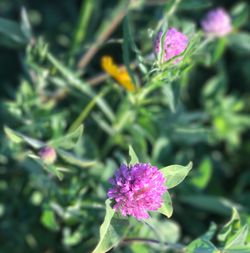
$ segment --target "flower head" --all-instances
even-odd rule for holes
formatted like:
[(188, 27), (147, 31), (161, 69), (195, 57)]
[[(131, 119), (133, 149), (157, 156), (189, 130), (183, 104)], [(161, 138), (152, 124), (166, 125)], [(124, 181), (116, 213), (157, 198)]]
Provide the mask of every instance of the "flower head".
[(103, 56), (101, 60), (101, 64), (103, 69), (112, 77), (123, 87), (127, 90), (132, 92), (135, 91), (135, 86), (132, 81), (125, 67), (120, 67), (115, 64), (111, 56)]
[(42, 160), (47, 164), (53, 164), (55, 161), (57, 157), (57, 155), (55, 149), (51, 147), (45, 146), (47, 147), (43, 147), (39, 152), (39, 155)]
[(206, 34), (211, 35), (218, 37), (222, 37), (228, 34), (232, 31), (231, 19), (228, 13), (222, 8), (219, 8), (209, 11), (201, 23), (202, 28)]
[(116, 173), (114, 177), (110, 179), (110, 183), (114, 186), (108, 190), (108, 196), (110, 199), (114, 199), (115, 203), (113, 207), (116, 211), (121, 211), (123, 216), (131, 215), (138, 219), (145, 219), (149, 217), (148, 211), (154, 211), (160, 208), (163, 202), (162, 196), (167, 190), (166, 186), (164, 185), (165, 179), (162, 173), (154, 166), (152, 166), (148, 163), (138, 163), (134, 165), (129, 166), (122, 164)]
[[(154, 50), (157, 55), (160, 53), (161, 49), (161, 40), (163, 44), (163, 61), (167, 61), (176, 56), (184, 52), (187, 46), (189, 41), (187, 36), (176, 29), (174, 28), (169, 28), (164, 37), (162, 39), (163, 33), (162, 31), (159, 32), (155, 41)], [(180, 61), (181, 57), (174, 62), (176, 63)]]

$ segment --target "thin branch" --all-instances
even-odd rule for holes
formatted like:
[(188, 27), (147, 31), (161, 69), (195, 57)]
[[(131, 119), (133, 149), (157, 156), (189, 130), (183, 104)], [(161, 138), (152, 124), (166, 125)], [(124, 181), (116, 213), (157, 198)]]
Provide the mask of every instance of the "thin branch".
[[(98, 75), (94, 77), (87, 80), (86, 79), (86, 83), (87, 83), (92, 86), (95, 86), (101, 83), (107, 79), (109, 77), (111, 77), (109, 75), (103, 72), (99, 74), (96, 74)], [(131, 69), (135, 69), (137, 65), (135, 62), (132, 62), (130, 65)], [(126, 67), (124, 66), (126, 65), (120, 65), (117, 67), (122, 68)]]
[(94, 43), (86, 53), (80, 60), (78, 64), (78, 68), (81, 69), (85, 68), (87, 64), (88, 64), (98, 51), (100, 46), (106, 41), (117, 27), (121, 22), (126, 14), (128, 10), (128, 8), (126, 8), (122, 10), (118, 12), (118, 13), (113, 19), (107, 29), (104, 30), (97, 39), (96, 43)]
[(95, 86), (101, 83), (106, 80), (109, 76), (109, 75), (103, 72), (103, 73), (98, 74), (96, 77), (91, 78), (85, 81), (90, 85), (93, 86)]

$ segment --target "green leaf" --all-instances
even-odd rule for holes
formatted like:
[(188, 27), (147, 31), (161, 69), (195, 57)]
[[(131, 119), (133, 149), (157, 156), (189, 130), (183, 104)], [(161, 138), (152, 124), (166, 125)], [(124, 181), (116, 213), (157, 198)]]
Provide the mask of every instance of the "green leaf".
[(229, 253), (249, 253), (250, 251), (250, 244), (246, 244), (248, 245), (240, 246), (236, 246), (225, 250), (227, 251), (224, 252)]
[(213, 51), (212, 56), (211, 63), (213, 64), (217, 62), (222, 56), (225, 51), (226, 47), (227, 41), (224, 37), (220, 38), (213, 43), (215, 43), (215, 47)]
[(235, 233), (235, 235), (230, 238), (229, 239), (226, 244), (225, 247), (225, 249), (230, 248), (228, 249), (233, 248), (239, 246), (244, 246), (248, 235), (249, 229), (248, 230), (248, 226), (247, 224), (245, 225), (239, 230)]
[(139, 162), (139, 160), (134, 150), (130, 144), (129, 148), (129, 152), (130, 160), (129, 164), (135, 164)]
[(120, 219), (116, 216), (114, 211), (111, 206), (110, 207), (111, 202), (110, 200), (106, 200), (106, 214), (103, 222), (100, 228), (100, 236), (99, 241), (96, 247), (93, 251), (93, 253), (103, 253), (108, 251), (119, 243), (124, 235), (128, 227), (128, 221), (125, 219)]
[(85, 0), (87, 1), (82, 1), (80, 12), (78, 20), (78, 23), (74, 32), (73, 40), (72, 41), (71, 52), (72, 56), (76, 51), (77, 53), (78, 48), (80, 48), (81, 44), (84, 40), (86, 36), (88, 29), (89, 21), (91, 21), (91, 17), (94, 10), (95, 6), (94, 2), (91, 0)]
[(63, 176), (63, 173), (61, 172), (61, 168), (58, 167), (54, 165), (48, 165), (43, 163), (42, 166), (45, 170), (58, 177), (59, 180), (62, 180)]
[(231, 211), (232, 207), (233, 207), (236, 205), (229, 200), (221, 197), (204, 195), (199, 194), (201, 195), (186, 195), (180, 198), (182, 202), (189, 204), (197, 208), (208, 211), (214, 213), (222, 215), (229, 215)]
[(213, 99), (213, 100), (217, 97), (221, 97), (225, 94), (226, 90), (226, 83), (225, 76), (222, 74), (220, 74), (209, 79), (206, 83), (202, 91), (203, 100), (206, 102), (208, 100)]
[[(88, 96), (93, 99), (96, 95), (93, 89), (91, 89), (90, 85), (84, 82), (76, 76), (74, 72), (67, 68), (56, 58), (51, 54), (47, 52), (47, 58), (51, 63), (62, 75), (68, 82), (69, 85), (77, 89)], [(101, 111), (104, 113), (111, 122), (115, 119), (114, 113), (106, 102), (102, 97), (98, 97), (96, 103)]]
[(172, 113), (174, 113), (176, 110), (175, 99), (175, 95), (172, 87), (171, 84), (169, 84), (164, 86), (163, 87), (163, 92), (165, 95), (167, 102), (168, 105)]
[(28, 153), (28, 157), (29, 157), (33, 159), (45, 170), (53, 175), (57, 176), (58, 178), (58, 179), (62, 180), (63, 176), (63, 173), (61, 172), (68, 172), (71, 170), (61, 167), (59, 167), (53, 164), (47, 164), (38, 156), (32, 153)]
[(192, 168), (192, 162), (191, 162), (186, 166), (176, 165), (172, 165), (165, 167), (160, 170), (164, 175), (164, 176), (166, 179), (166, 185), (168, 189), (172, 188), (176, 186), (182, 182), (188, 174), (189, 172)]
[(6, 134), (10, 140), (16, 143), (22, 143), (22, 142), (26, 143), (36, 149), (39, 149), (46, 145), (45, 144), (45, 143), (22, 134), (9, 128), (10, 127), (5, 126), (4, 129), (4, 130)]
[(58, 155), (64, 160), (69, 163), (73, 165), (74, 165), (84, 168), (92, 166), (96, 164), (96, 161), (86, 160), (81, 159), (68, 152), (64, 151), (60, 149), (58, 150), (57, 151)]
[(141, 242), (137, 243), (139, 242), (135, 242), (131, 244), (130, 247), (132, 251), (132, 253), (148, 253), (150, 252), (147, 246), (140, 243)]
[(21, 143), (23, 140), (19, 135), (18, 133), (6, 126), (4, 126), (4, 131), (7, 136), (12, 142), (17, 143)]
[(204, 239), (201, 239), (199, 238), (190, 243), (185, 249), (185, 253), (218, 253), (220, 252), (211, 242)]
[(82, 136), (83, 132), (83, 125), (81, 125), (75, 130), (74, 131), (67, 134), (63, 137), (59, 138), (55, 140), (50, 141), (48, 144), (53, 147), (58, 148), (60, 147), (64, 149), (71, 149), (75, 147), (75, 146)]
[(75, 130), (82, 124), (83, 124), (84, 120), (88, 117), (91, 111), (95, 106), (97, 103), (98, 99), (102, 98), (103, 96), (107, 94), (107, 93), (110, 89), (110, 87), (106, 87), (89, 102), (83, 109), (79, 115), (69, 128), (69, 132), (73, 132)]
[(29, 21), (29, 19), (27, 11), (24, 7), (22, 7), (21, 12), (21, 23), (20, 28), (24, 35), (24, 36), (30, 40), (32, 38), (32, 34), (31, 25)]
[(235, 5), (231, 11), (232, 21), (233, 27), (235, 28), (239, 28), (244, 25), (245, 25), (248, 19), (249, 13), (249, 9), (248, 5), (244, 2), (240, 2)]
[(69, 246), (73, 246), (78, 244), (83, 239), (84, 235), (84, 229), (81, 225), (78, 229), (73, 232), (72, 232), (68, 229), (64, 229), (63, 238), (63, 244)]
[(17, 23), (8, 19), (0, 18), (0, 45), (2, 45), (11, 48), (20, 48), (25, 46), (28, 44), (30, 37), (29, 39), (23, 31), (21, 26)]
[(196, 174), (192, 175), (192, 178), (190, 178), (190, 182), (195, 186), (200, 189), (204, 189), (207, 185), (208, 184), (212, 174), (212, 164), (210, 159), (208, 158), (204, 158), (206, 159), (203, 159), (196, 172)]
[(163, 195), (163, 199), (164, 201), (162, 205), (157, 211), (158, 212), (168, 217), (169, 218), (171, 217), (173, 212), (173, 208), (170, 194), (167, 192)]
[(59, 226), (56, 220), (54, 212), (50, 210), (45, 210), (42, 215), (41, 218), (41, 223), (46, 227), (51, 230), (57, 231), (59, 228)]
[(130, 48), (133, 40), (132, 37), (130, 29), (129, 18), (128, 20), (128, 16), (129, 15), (125, 16), (123, 23), (123, 41), (122, 46), (123, 56), (123, 60), (125, 64), (126, 68), (128, 71), (130, 78), (131, 76), (132, 81), (135, 85), (136, 82), (135, 81), (134, 73), (131, 69), (130, 65), (131, 61), (130, 52)]
[(240, 33), (230, 34), (232, 35), (228, 36), (229, 44), (233, 50), (237, 50), (242, 53), (250, 53), (250, 42), (249, 44), (250, 38), (250, 34), (245, 32), (238, 32)]
[(212, 2), (210, 1), (193, 0), (191, 0), (185, 1), (187, 0), (182, 0), (179, 5), (179, 9), (191, 10), (198, 9), (202, 9), (207, 8), (211, 6), (212, 6)]
[(215, 223), (211, 223), (211, 224), (208, 230), (202, 237), (202, 239), (207, 240), (212, 240), (212, 239), (214, 236), (217, 229), (217, 227)]
[(220, 243), (225, 243), (240, 229), (241, 225), (240, 217), (238, 212), (236, 208), (233, 208), (232, 214), (231, 218), (228, 223), (224, 225), (224, 226), (221, 230), (217, 237), (218, 241), (222, 242)]
[[(153, 238), (158, 240), (163, 243), (173, 244), (177, 243), (180, 239), (181, 235), (181, 229), (179, 225), (175, 222), (170, 219), (161, 219), (159, 215), (154, 213), (151, 218), (147, 219), (146, 223), (147, 225), (145, 226), (141, 226), (140, 229), (138, 236), (142, 238), (152, 239)], [(161, 249), (161, 245), (158, 245), (157, 249)]]

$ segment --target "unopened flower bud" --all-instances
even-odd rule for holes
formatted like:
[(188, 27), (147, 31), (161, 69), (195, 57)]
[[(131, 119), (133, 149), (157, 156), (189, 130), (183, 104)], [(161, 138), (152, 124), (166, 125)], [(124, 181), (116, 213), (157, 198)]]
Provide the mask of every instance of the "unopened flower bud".
[(47, 146), (45, 147), (43, 147), (39, 152), (39, 154), (40, 158), (45, 162), (43, 163), (49, 164), (53, 164), (55, 161), (57, 157), (57, 155), (55, 149), (51, 147)]

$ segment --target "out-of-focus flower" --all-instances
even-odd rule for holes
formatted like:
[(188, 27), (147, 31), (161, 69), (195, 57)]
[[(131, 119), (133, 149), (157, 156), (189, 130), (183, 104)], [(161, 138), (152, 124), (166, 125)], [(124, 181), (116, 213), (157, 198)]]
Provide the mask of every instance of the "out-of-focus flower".
[[(162, 53), (163, 61), (167, 61), (176, 56), (184, 52), (187, 46), (189, 41), (187, 36), (176, 29), (174, 28), (169, 28), (165, 35), (164, 39), (161, 37), (165, 34), (161, 31), (159, 32), (155, 41), (154, 50), (155, 54), (158, 55), (161, 53), (161, 43), (163, 43), (162, 48), (163, 52)], [(180, 57), (176, 59), (175, 63), (178, 63), (182, 58)]]
[(138, 163), (131, 166), (121, 165), (117, 171), (114, 177), (110, 179), (110, 183), (114, 186), (108, 190), (108, 198), (113, 199), (115, 203), (113, 207), (115, 211), (121, 211), (122, 215), (125, 216), (129, 215), (134, 216), (137, 220), (150, 218), (149, 217), (148, 211), (155, 211), (160, 208), (163, 203), (163, 195), (167, 190), (165, 183), (165, 179), (162, 173), (154, 166), (152, 166), (148, 163)]
[(41, 148), (40, 152), (39, 150), (39, 154), (40, 158), (45, 162), (43, 163), (49, 164), (53, 164), (55, 161), (57, 157), (57, 155), (55, 149), (51, 147), (46, 146), (46, 147)]
[(222, 8), (219, 8), (209, 11), (201, 23), (202, 28), (207, 35), (211, 35), (217, 37), (222, 37), (228, 34), (232, 31), (231, 18), (227, 12)]
[(126, 68), (124, 67), (120, 67), (114, 63), (112, 57), (108, 56), (103, 56), (101, 60), (101, 65), (104, 71), (106, 72), (112, 77), (124, 88), (128, 91), (132, 92), (135, 91), (135, 86), (132, 81)]

